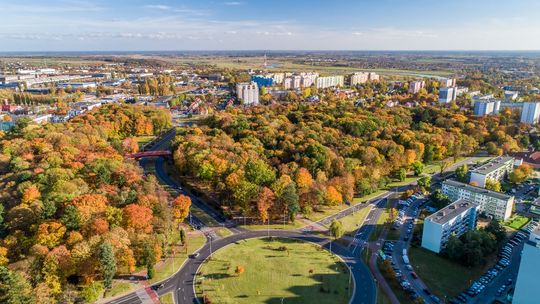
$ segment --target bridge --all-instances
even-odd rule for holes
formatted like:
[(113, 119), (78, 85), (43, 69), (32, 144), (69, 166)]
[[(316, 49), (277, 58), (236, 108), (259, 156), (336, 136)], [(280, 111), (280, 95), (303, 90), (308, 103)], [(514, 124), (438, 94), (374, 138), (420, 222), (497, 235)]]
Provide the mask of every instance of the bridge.
[(163, 150), (162, 151), (158, 150), (153, 150), (155, 151), (147, 151), (129, 154), (126, 154), (125, 158), (129, 158), (133, 159), (138, 160), (145, 157), (167, 157), (171, 158), (173, 156), (172, 155), (171, 151), (167, 151)]

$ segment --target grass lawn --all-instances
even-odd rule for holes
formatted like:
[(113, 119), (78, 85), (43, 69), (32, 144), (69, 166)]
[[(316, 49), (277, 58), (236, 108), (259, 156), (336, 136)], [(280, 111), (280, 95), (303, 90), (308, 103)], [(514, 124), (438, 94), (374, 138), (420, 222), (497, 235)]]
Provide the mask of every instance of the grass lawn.
[(508, 221), (504, 223), (504, 225), (513, 229), (518, 230), (520, 229), (527, 224), (530, 220), (529, 218), (519, 215), (513, 215)]
[(135, 137), (136, 142), (137, 141), (139, 148), (140, 148), (154, 139), (155, 139), (155, 136), (137, 136), (139, 137)]
[[(191, 205), (191, 209), (192, 215), (196, 217), (204, 223), (205, 225), (210, 226), (219, 226), (219, 223), (215, 220), (207, 213), (201, 209), (194, 205)], [(186, 219), (189, 220), (189, 219), (190, 218)]]
[(255, 224), (239, 225), (239, 227), (250, 230), (268, 230), (266, 229), (275, 230), (292, 230), (300, 228), (304, 226), (302, 222), (297, 220), (293, 223), (290, 222), (285, 224), (274, 224), (270, 223), (270, 225), (264, 224)]
[[(343, 210), (352, 207), (345, 204), (340, 204), (342, 205), (336, 206), (326, 207), (319, 212), (313, 212), (308, 216), (305, 217), (312, 221), (318, 221), (326, 217), (339, 212)], [(372, 199), (386, 192), (386, 190), (379, 190), (375, 192), (361, 197), (354, 197), (351, 205), (356, 205), (367, 202), (367, 201)]]
[(387, 295), (384, 292), (381, 288), (378, 288), (377, 291), (377, 304), (391, 304), (391, 302)]
[[(363, 208), (358, 211), (354, 212), (354, 214), (351, 214), (340, 219), (338, 220), (342, 222), (342, 224), (344, 229), (345, 235), (348, 235), (353, 236), (356, 231), (360, 226), (373, 207), (374, 206), (370, 205), (368, 206)], [(326, 226), (329, 228), (330, 224)]]
[(159, 297), (159, 300), (161, 304), (175, 304), (174, 302), (173, 295), (170, 291), (169, 293), (163, 295)]
[[(404, 291), (394, 276), (387, 275), (385, 272), (381, 271), (381, 273), (384, 277), (386, 281), (396, 296), (400, 303), (410, 303), (411, 301), (408, 294)], [(380, 271), (382, 264), (382, 263), (379, 259), (377, 265)], [(385, 295), (386, 296), (382, 290), (381, 293)]]
[(155, 267), (155, 277), (148, 281), (152, 284), (165, 279), (169, 277), (173, 274), (180, 268), (182, 264), (188, 257), (191, 254), (203, 246), (206, 242), (206, 238), (202, 235), (196, 235), (192, 236), (188, 236), (187, 249), (187, 254), (184, 247), (177, 247), (176, 253), (174, 257), (174, 264), (172, 258), (167, 259), (166, 262), (159, 265)]
[(121, 282), (113, 281), (112, 288), (106, 292), (106, 297), (114, 297), (132, 290), (136, 285), (136, 284), (125, 282)]
[(388, 207), (392, 205), (390, 201), (388, 201), (386, 207), (382, 212), (380, 216), (377, 221), (377, 224), (375, 228), (369, 237), (369, 241), (374, 241), (378, 239), (383, 230), (383, 229), (387, 222), (390, 216), (390, 213)]
[(425, 249), (421, 248), (411, 247), (409, 250), (409, 258), (413, 267), (418, 275), (429, 288), (434, 293), (442, 299), (445, 295), (449, 298), (454, 297), (469, 287), (471, 282), (475, 280), (479, 277), (491, 266), (489, 262), (484, 266), (478, 266), (473, 268), (469, 268), (453, 262)]
[[(330, 304), (348, 303), (349, 297), (349, 272), (345, 265), (335, 256), (316, 245), (289, 239), (251, 239), (230, 245), (217, 251), (211, 260), (204, 263), (200, 270), (201, 275), (197, 276), (196, 290), (198, 297), (205, 293), (213, 303), (239, 303), (274, 303), (279, 304), (284, 299), (283, 303), (307, 303)], [(239, 265), (244, 267), (244, 272), (238, 276), (235, 271)]]
[(219, 228), (216, 232), (218, 235), (224, 238), (229, 236), (233, 234), (229, 229), (225, 228)]

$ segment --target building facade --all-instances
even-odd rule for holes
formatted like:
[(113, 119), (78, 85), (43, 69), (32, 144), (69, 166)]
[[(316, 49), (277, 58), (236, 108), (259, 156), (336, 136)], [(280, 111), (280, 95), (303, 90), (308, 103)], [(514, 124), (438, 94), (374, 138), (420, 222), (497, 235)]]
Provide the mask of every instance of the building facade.
[(337, 86), (343, 87), (344, 85), (344, 76), (343, 76), (337, 75), (339, 76), (334, 76), (318, 77), (316, 80), (316, 86), (318, 89), (322, 89), (332, 87), (339, 87)]
[(259, 103), (259, 88), (257, 84), (253, 82), (249, 83), (238, 83), (236, 86), (236, 90), (238, 99), (241, 100), (242, 105), (255, 105)]
[(478, 116), (493, 115), (498, 114), (500, 110), (501, 102), (502, 101), (496, 100), (491, 100), (489, 101), (479, 101), (474, 104), (474, 115)]
[(527, 242), (525, 243), (521, 254), (521, 258), (514, 292), (512, 302), (522, 304), (536, 304), (539, 300), (536, 288), (538, 287), (538, 275), (540, 272), (540, 231), (537, 229), (532, 231)]
[(409, 83), (408, 93), (415, 94), (419, 92), (425, 86), (425, 82), (423, 81), (413, 81)]
[(449, 103), (457, 99), (457, 89), (454, 87), (444, 87), (446, 88), (441, 88), (439, 91), (439, 103)]
[(463, 199), (475, 203), (479, 205), (478, 212), (498, 220), (507, 220), (511, 215), (515, 197), (466, 184), (453, 180), (445, 180), (442, 184), (442, 192), (453, 201)]
[(274, 85), (274, 79), (271, 77), (263, 75), (255, 75), (251, 76), (251, 81), (256, 83), (259, 87), (270, 87)]
[(365, 72), (357, 72), (353, 74), (352, 73), (350, 80), (350, 85), (353, 86), (357, 85), (358, 84), (366, 83), (369, 79), (369, 73)]
[(510, 156), (499, 156), (480, 166), (469, 171), (471, 175), (470, 183), (475, 183), (479, 187), (485, 187), (487, 180), (492, 180), (502, 182), (507, 175), (513, 171), (514, 167), (515, 159)]
[(536, 124), (539, 122), (540, 116), (540, 102), (524, 102), (523, 104), (523, 108), (521, 117), (521, 121), (522, 123), (531, 124)]
[(452, 78), (453, 79), (441, 79), (440, 82), (440, 88), (456, 87), (456, 79)]
[(478, 204), (465, 200), (456, 200), (456, 201), (425, 218), (423, 227), (422, 246), (423, 247), (434, 252), (439, 253), (445, 246), (450, 236), (453, 235), (459, 236), (468, 231), (476, 229)]

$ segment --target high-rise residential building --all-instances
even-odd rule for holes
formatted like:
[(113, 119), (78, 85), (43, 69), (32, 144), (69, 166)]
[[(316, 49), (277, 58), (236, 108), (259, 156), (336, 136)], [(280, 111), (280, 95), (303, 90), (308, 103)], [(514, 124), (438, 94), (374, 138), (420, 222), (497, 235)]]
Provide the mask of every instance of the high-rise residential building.
[(274, 83), (276, 84), (280, 84), (283, 83), (284, 77), (284, 73), (275, 73), (267, 75), (272, 78)]
[(521, 121), (522, 123), (531, 124), (536, 124), (539, 122), (540, 116), (540, 102), (524, 102), (523, 104), (523, 108), (521, 116)]
[(236, 90), (238, 99), (241, 100), (242, 104), (245, 105), (255, 105), (259, 103), (259, 89), (258, 85), (254, 82), (250, 82), (252, 83), (238, 83), (236, 86)]
[(409, 83), (409, 87), (408, 92), (412, 94), (415, 94), (419, 92), (425, 86), (425, 82), (423, 81), (413, 81)]
[(320, 89), (327, 88), (331, 87), (344, 86), (344, 76), (337, 75), (337, 76), (318, 77), (316, 81), (316, 87)]
[(486, 101), (482, 100), (477, 102), (474, 105), (474, 115), (479, 116), (491, 115), (498, 114), (500, 110), (501, 105), (501, 101), (499, 100), (490, 100)]
[(442, 192), (453, 201), (460, 199), (464, 199), (475, 203), (479, 205), (479, 212), (499, 220), (507, 220), (511, 215), (514, 202), (514, 197), (502, 193), (489, 190), (452, 180), (445, 180), (442, 184)]
[(518, 98), (519, 94), (519, 92), (515, 91), (504, 91), (505, 99), (507, 101), (514, 101)]
[(353, 74), (352, 73), (350, 80), (350, 85), (353, 86), (357, 85), (358, 84), (366, 83), (369, 79), (369, 73), (365, 72), (357, 72)]
[(380, 77), (377, 73), (371, 72), (369, 72), (368, 79), (371, 81), (379, 81)]
[(521, 258), (512, 301), (513, 303), (526, 304), (534, 304), (538, 303), (538, 294), (536, 290), (538, 283), (538, 275), (540, 272), (540, 228), (537, 228), (531, 232), (528, 239), (525, 244), (521, 253)]
[(267, 75), (252, 75), (251, 77), (251, 81), (257, 83), (258, 86), (261, 87), (268, 87), (273, 86), (274, 82), (274, 79), (271, 77)]
[(439, 103), (448, 103), (453, 101), (456, 100), (457, 96), (457, 89), (454, 87), (444, 87), (446, 88), (441, 88), (439, 91)]
[(445, 79), (447, 78), (439, 80), (440, 82), (440, 88), (456, 87), (456, 79)]
[(440, 210), (432, 214), (424, 219), (422, 242), (422, 247), (432, 251), (438, 253), (444, 248), (450, 236), (453, 235), (459, 236), (468, 231), (476, 229), (477, 216), (477, 212), (479, 205), (470, 201), (459, 199)]
[(506, 176), (514, 170), (514, 166), (515, 158), (508, 156), (499, 156), (480, 166), (469, 171), (471, 175), (470, 182), (471, 184), (475, 184), (479, 187), (485, 187), (487, 180), (499, 181), (499, 182), (503, 181)]

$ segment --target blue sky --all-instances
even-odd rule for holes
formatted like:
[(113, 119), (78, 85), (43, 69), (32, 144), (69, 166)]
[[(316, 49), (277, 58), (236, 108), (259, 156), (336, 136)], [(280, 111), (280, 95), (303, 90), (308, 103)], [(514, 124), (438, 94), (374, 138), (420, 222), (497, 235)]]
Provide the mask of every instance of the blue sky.
[(146, 0), (95, 0), (91, 1), (75, 0), (36, 0), (14, 1), (0, 0), (2, 23), (0, 27), (0, 51), (55, 51), (164, 50), (341, 50), (540, 50), (540, 0), (449, 0), (445, 1), (403, 0), (225, 0), (175, 0), (150, 1)]

